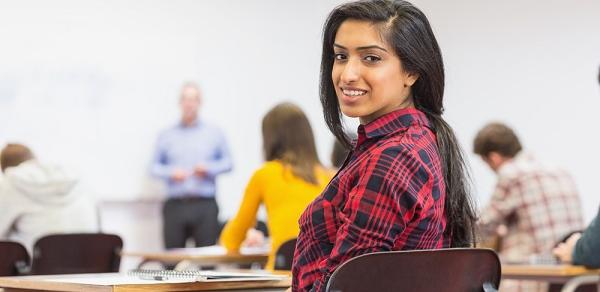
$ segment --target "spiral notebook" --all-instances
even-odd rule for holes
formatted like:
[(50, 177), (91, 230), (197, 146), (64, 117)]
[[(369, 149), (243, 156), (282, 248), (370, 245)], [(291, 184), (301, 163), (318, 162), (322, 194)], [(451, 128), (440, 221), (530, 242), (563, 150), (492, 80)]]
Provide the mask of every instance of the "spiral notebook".
[(232, 272), (205, 270), (198, 271), (196, 270), (186, 270), (182, 271), (170, 270), (150, 270), (136, 269), (128, 272), (128, 276), (134, 276), (140, 279), (147, 280), (162, 281), (183, 280), (191, 282), (198, 281), (274, 281), (286, 279), (288, 276), (261, 273), (245, 272)]

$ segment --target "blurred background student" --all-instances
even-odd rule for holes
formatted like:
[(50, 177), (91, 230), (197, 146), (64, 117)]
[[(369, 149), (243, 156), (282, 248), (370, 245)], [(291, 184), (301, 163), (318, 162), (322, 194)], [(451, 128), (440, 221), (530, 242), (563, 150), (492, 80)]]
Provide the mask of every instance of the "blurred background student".
[(598, 218), (600, 217), (600, 208), (598, 213), (583, 233), (577, 232), (572, 235), (563, 242), (559, 243), (553, 250), (553, 254), (559, 258), (561, 262), (577, 265), (583, 265), (592, 268), (600, 268), (600, 223)]
[[(547, 165), (539, 161), (530, 153), (523, 151), (520, 141), (512, 129), (502, 123), (489, 123), (478, 132), (474, 141), (474, 151), (497, 175), (496, 187), (487, 207), (483, 209), (479, 222), (480, 231), (483, 237), (500, 236), (502, 243), (498, 253), (505, 262), (529, 262), (537, 256), (549, 256), (555, 243), (568, 233), (581, 228), (582, 224), (581, 208), (579, 194), (571, 175), (562, 169)], [(508, 280), (501, 283), (501, 291), (547, 291), (546, 283), (528, 281), (512, 281)]]
[(5, 178), (0, 182), (0, 239), (6, 239), (20, 242), (31, 252), (35, 241), (45, 235), (56, 233), (95, 232), (99, 230), (97, 211), (92, 201), (82, 190), (78, 184), (78, 179), (57, 165), (45, 164), (37, 160), (31, 150), (23, 144), (7, 144), (0, 153), (0, 165)]
[[(600, 208), (598, 213), (583, 233), (576, 233), (569, 237), (564, 243), (560, 243), (552, 252), (562, 261), (568, 263), (572, 263), (576, 265), (584, 265), (593, 268), (600, 268), (600, 224), (599, 220), (600, 214)], [(598, 77), (598, 81), (600, 84), (600, 69), (599, 67)]]
[(193, 239), (196, 246), (205, 246), (214, 244), (218, 235), (218, 206), (215, 198), (216, 192), (216, 177), (220, 174), (228, 172), (232, 169), (232, 162), (224, 135), (220, 129), (200, 119), (198, 113), (201, 102), (201, 93), (199, 87), (193, 83), (187, 83), (182, 87), (179, 102), (181, 110), (181, 121), (174, 126), (162, 132), (159, 136), (150, 172), (156, 177), (164, 179), (167, 185), (168, 198), (163, 206), (163, 235), (165, 247), (170, 248), (185, 247), (188, 239)]
[(296, 238), (299, 232), (298, 219), (306, 207), (324, 188), (333, 174), (330, 170), (324, 168), (318, 158), (312, 129), (306, 116), (298, 106), (290, 103), (283, 103), (276, 106), (265, 115), (262, 122), (263, 149), (266, 162), (259, 169), (255, 171), (247, 185), (241, 205), (236, 215), (225, 227), (221, 235), (221, 243), (230, 251), (237, 251), (243, 243), (247, 232), (255, 223), (257, 210), (262, 203), (266, 207), (268, 228), (271, 238), (271, 250), (266, 268), (273, 269), (275, 253), (281, 244), (288, 240)]

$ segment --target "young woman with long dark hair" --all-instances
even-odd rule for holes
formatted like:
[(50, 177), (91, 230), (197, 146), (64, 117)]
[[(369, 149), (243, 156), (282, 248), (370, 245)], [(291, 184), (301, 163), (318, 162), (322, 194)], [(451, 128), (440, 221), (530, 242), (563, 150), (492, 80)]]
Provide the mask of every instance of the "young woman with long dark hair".
[[(342, 263), (361, 254), (380, 251), (467, 247), (474, 244), (474, 224), (476, 216), (470, 193), (463, 154), (451, 128), (443, 119), (444, 68), (441, 53), (427, 18), (418, 8), (405, 1), (372, 1), (347, 2), (330, 12), (324, 28), (320, 86), (320, 95), (326, 122), (334, 135), (352, 148), (352, 154), (321, 195), (310, 204), (299, 220), (300, 228), (293, 265), (293, 291), (324, 291), (331, 273)], [(342, 115), (359, 118), (358, 139), (351, 143), (343, 132)]]

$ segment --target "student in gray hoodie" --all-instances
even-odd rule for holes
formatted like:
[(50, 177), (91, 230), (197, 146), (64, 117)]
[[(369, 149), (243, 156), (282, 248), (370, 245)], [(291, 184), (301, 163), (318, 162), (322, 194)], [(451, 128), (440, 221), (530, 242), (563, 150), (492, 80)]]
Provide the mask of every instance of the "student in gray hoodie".
[(70, 175), (58, 166), (40, 163), (26, 146), (18, 144), (8, 144), (0, 154), (0, 167), (5, 176), (0, 183), (0, 239), (17, 241), (23, 244), (31, 253), (33, 245), (37, 239), (45, 235), (57, 233), (90, 232), (98, 232), (97, 212), (92, 201), (81, 192), (76, 178)]

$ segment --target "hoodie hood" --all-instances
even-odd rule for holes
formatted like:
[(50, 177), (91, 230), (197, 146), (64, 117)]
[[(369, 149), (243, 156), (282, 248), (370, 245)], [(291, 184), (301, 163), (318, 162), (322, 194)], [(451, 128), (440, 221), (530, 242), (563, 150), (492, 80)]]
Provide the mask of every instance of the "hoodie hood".
[(45, 165), (36, 160), (29, 160), (15, 167), (10, 167), (5, 170), (5, 180), (11, 184), (17, 191), (27, 196), (31, 199), (40, 202), (48, 204), (54, 204), (58, 205), (67, 203), (73, 200), (76, 192), (71, 192), (78, 181), (75, 177), (69, 174), (61, 168), (55, 165)]

